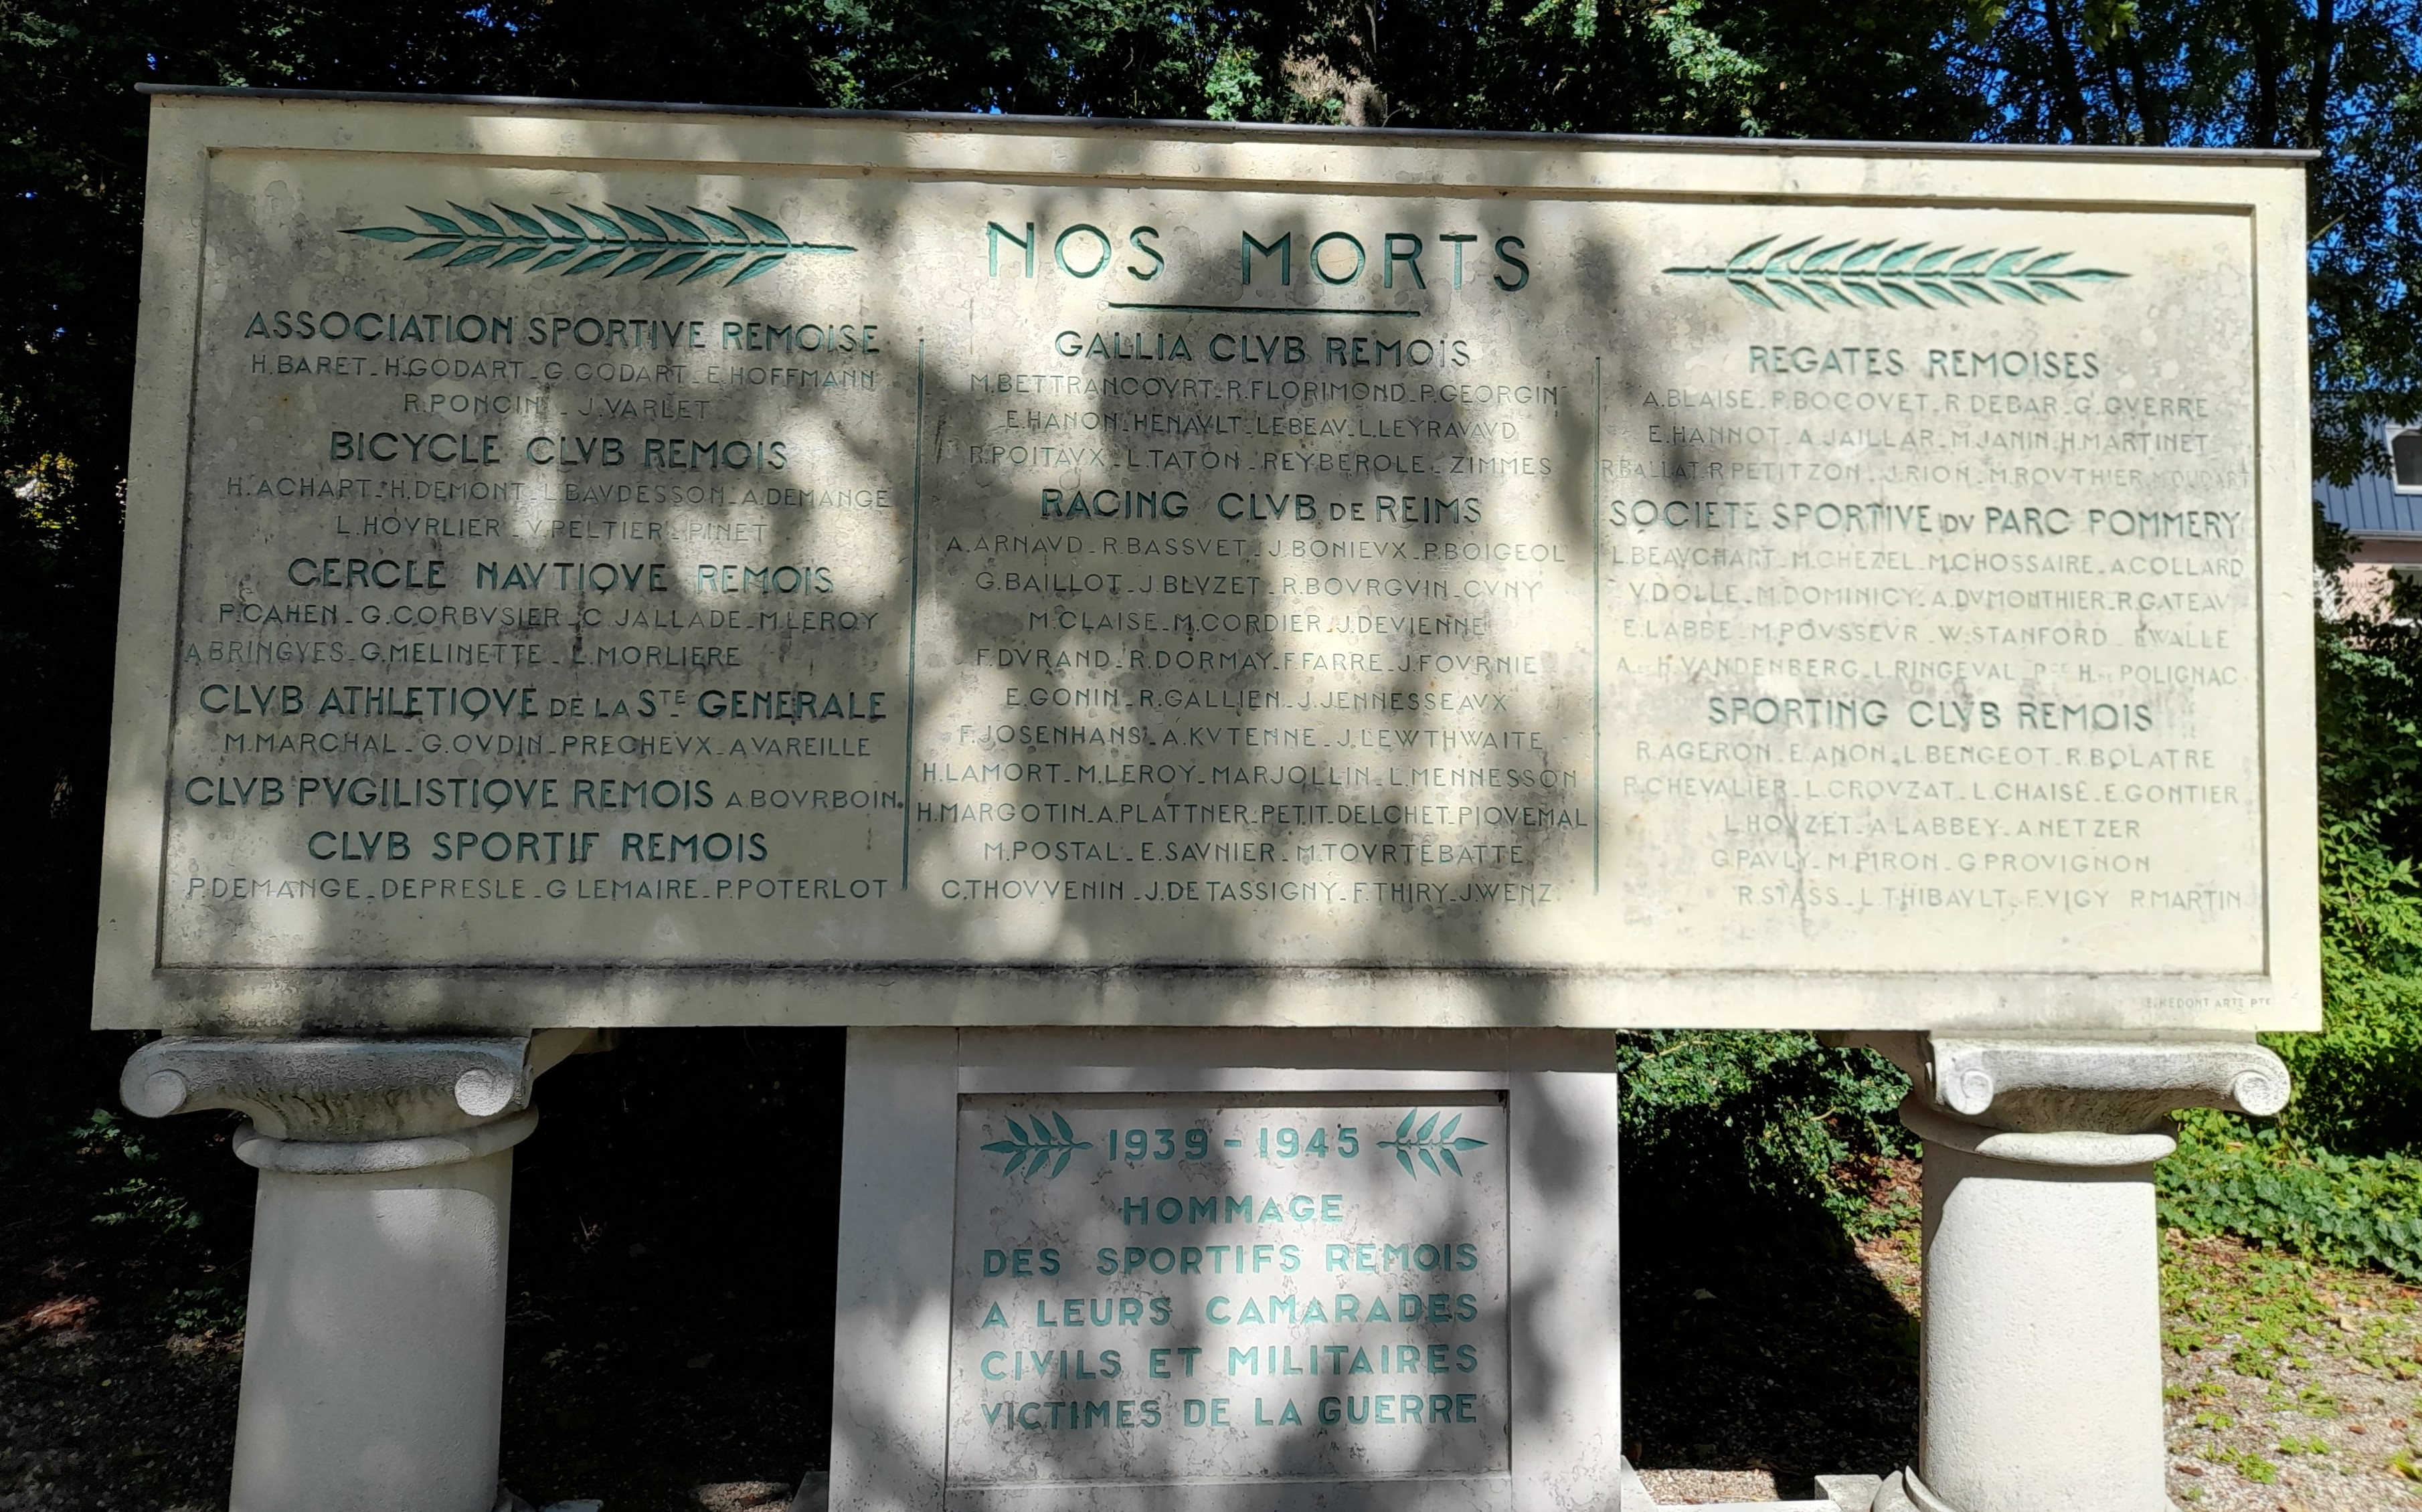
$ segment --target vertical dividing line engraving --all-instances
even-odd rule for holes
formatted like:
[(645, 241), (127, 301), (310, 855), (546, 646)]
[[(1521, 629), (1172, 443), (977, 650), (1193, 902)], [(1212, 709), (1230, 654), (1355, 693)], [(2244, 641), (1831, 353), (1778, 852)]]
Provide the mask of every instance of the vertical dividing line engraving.
[(1592, 845), (1593, 896), (1599, 894), (1603, 825), (1602, 798), (1603, 775), (1602, 704), (1603, 693), (1602, 647), (1603, 623), (1602, 504), (1604, 401), (1603, 389), (1603, 356), (1594, 359), (1596, 429), (1593, 436), (1592, 516), (1592, 552), (1591, 560), (1593, 613), (1592, 700), (1593, 721), (1593, 808)]
[(921, 489), (922, 421), (924, 407), (924, 341), (920, 339), (915, 378), (915, 413), (912, 461), (912, 499), (908, 589), (907, 678), (903, 787), (903, 816), (901, 887), (904, 894), (910, 890), (910, 844), (914, 807), (915, 731), (917, 679), (917, 614), (920, 582), (919, 565), (921, 536)]
[[(2260, 952), (2262, 973), (2268, 977), (2275, 972), (2275, 898), (2270, 862), (2273, 850), (2273, 796), (2270, 734), (2273, 728), (2267, 630), (2271, 617), (2267, 602), (2267, 510), (2273, 492), (2265, 487), (2264, 455), (2266, 406), (2260, 377), (2264, 370), (2265, 294), (2262, 281), (2264, 210), (2257, 209), (2247, 220), (2253, 365), (2250, 369), (2253, 455), (2257, 460), (2252, 471), (2251, 541), (2254, 577), (2256, 727), (2257, 769), (2258, 775), (2257, 820), (2262, 929)], [(2298, 351), (2299, 362), (2308, 360), (2308, 347)]]

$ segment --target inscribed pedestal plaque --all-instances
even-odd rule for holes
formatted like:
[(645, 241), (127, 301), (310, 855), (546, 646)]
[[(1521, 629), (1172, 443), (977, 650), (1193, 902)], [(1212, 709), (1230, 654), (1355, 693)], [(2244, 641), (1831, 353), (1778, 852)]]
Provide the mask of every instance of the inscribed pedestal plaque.
[(1502, 1475), (1507, 1468), (1505, 1119), (1501, 1100), (1302, 1106), (1260, 1099), (1231, 1106), (1175, 1097), (1117, 1106), (1092, 1099), (983, 1099), (961, 1109), (949, 1473), (952, 1489), (1036, 1483), (1286, 1478), (1357, 1482)]

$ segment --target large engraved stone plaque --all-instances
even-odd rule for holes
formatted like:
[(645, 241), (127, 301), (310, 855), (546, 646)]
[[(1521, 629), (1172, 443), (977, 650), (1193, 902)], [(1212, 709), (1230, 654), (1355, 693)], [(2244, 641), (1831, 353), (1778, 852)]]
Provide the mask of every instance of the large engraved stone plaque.
[(952, 1491), (1058, 1482), (1310, 1480), (1356, 1483), (1502, 1476), (1508, 1467), (1505, 1119), (1502, 1099), (1303, 1104), (1278, 1098), (1220, 1101), (1176, 1097), (1121, 1102), (1071, 1098), (969, 1099), (960, 1112), (948, 1466)]
[(2266, 159), (1885, 153), (1126, 129), (172, 97), (158, 101), (99, 1021), (251, 1027), (552, 1021), (1744, 1022), (2288, 1027), (2316, 1019), (2299, 179)]

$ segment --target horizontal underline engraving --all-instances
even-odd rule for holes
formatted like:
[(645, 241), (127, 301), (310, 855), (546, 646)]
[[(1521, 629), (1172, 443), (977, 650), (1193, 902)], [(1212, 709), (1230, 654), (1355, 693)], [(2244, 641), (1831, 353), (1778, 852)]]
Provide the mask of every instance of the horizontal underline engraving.
[(1249, 305), (1245, 304), (1211, 304), (1108, 301), (1111, 309), (1188, 313), (1298, 316), (1328, 316), (1420, 318), (1423, 312), (1416, 310), (1381, 308), (1341, 308)]

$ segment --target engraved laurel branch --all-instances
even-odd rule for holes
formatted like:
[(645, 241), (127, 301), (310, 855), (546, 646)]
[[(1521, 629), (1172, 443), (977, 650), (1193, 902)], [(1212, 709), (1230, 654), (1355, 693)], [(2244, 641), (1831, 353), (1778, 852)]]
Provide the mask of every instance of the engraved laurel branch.
[(576, 204), (566, 205), (569, 214), (539, 204), (532, 215), (491, 202), (495, 215), (449, 201), (450, 216), (407, 206), (425, 225), (419, 228), (387, 226), (347, 228), (346, 234), (396, 244), (421, 243), (405, 261), (439, 260), (447, 267), (524, 268), (533, 273), (561, 267), (562, 276), (575, 276), (605, 269), (608, 278), (641, 271), (647, 280), (681, 274), (685, 285), (735, 268), (725, 288), (758, 277), (794, 256), (838, 256), (857, 250), (850, 245), (795, 241), (781, 225), (747, 210), (729, 206), (729, 216), (690, 206), (684, 214), (651, 205), (645, 212), (608, 203), (609, 217)]
[[(1424, 1120), (1419, 1108), (1414, 1108), (1407, 1114), (1392, 1137), (1375, 1141), (1377, 1147), (1390, 1149), (1407, 1173), (1418, 1177), (1415, 1160), (1434, 1174), (1443, 1174), (1441, 1167), (1459, 1176), (1465, 1174), (1457, 1160), (1457, 1152), (1486, 1147), (1486, 1141), (1455, 1134), (1463, 1115), (1459, 1113), (1448, 1118), (1443, 1113), (1433, 1113)], [(1447, 1119), (1441, 1129), (1440, 1118)]]
[(1091, 1141), (1077, 1141), (1074, 1130), (1062, 1115), (1050, 1113), (1050, 1126), (1046, 1126), (1044, 1114), (1030, 1114), (1031, 1134), (1013, 1115), (1003, 1118), (1010, 1138), (982, 1145), (983, 1150), (1010, 1156), (1000, 1174), (1004, 1179), (1017, 1175), (1022, 1168), (1030, 1180), (1050, 1163), (1049, 1177), (1056, 1177), (1066, 1170), (1074, 1152), (1094, 1148)]
[(1785, 298), (1815, 309), (1929, 307), (2020, 302), (2043, 305), (2055, 300), (2081, 301), (2076, 288), (2127, 278), (2131, 274), (2103, 269), (2064, 267), (2072, 254), (2032, 247), (1968, 251), (1958, 245), (1937, 247), (1928, 242), (1829, 242), (1820, 235), (1774, 249), (1779, 237), (1769, 236), (1745, 246), (1722, 266), (1667, 267), (1665, 274), (1723, 279), (1751, 303), (1783, 310)]

